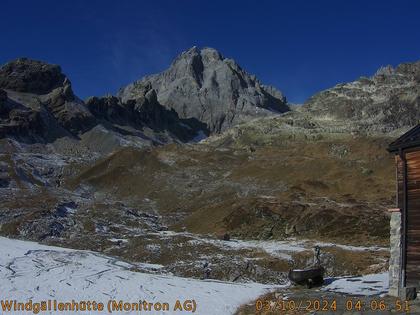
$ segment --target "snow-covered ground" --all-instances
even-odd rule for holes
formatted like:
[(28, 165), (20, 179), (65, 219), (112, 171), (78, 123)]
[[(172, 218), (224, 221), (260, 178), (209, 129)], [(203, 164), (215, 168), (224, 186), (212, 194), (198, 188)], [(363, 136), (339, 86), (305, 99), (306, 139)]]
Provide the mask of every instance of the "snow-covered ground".
[[(200, 280), (164, 275), (149, 274), (131, 271), (134, 265), (93, 252), (41, 245), (33, 242), (16, 240), (0, 237), (0, 301), (13, 300), (24, 303), (31, 300), (35, 303), (50, 300), (60, 302), (83, 301), (94, 301), (104, 304), (104, 311), (90, 312), (90, 314), (101, 313), (108, 313), (107, 306), (109, 301), (136, 303), (143, 301), (150, 303), (168, 303), (170, 311), (146, 311), (150, 314), (187, 314), (191, 311), (173, 312), (177, 299), (182, 303), (188, 300), (195, 300), (197, 314), (232, 314), (241, 305), (255, 299), (259, 296), (270, 291), (286, 289), (287, 286), (266, 285), (255, 283), (235, 283), (207, 280)], [(351, 295), (384, 295), (388, 289), (388, 273), (382, 273), (357, 277), (350, 277), (327, 279), (326, 284), (321, 290), (344, 293)], [(299, 244), (289, 244), (294, 251)], [(281, 249), (290, 249), (285, 244), (281, 244)], [(41, 314), (54, 314), (48, 311)], [(23, 312), (14, 312), (14, 314), (23, 314)], [(71, 314), (65, 311), (60, 314)], [(265, 248), (270, 252), (270, 246)], [(152, 267), (162, 267), (157, 264)]]
[(173, 308), (178, 300), (182, 303), (186, 300), (195, 300), (197, 314), (231, 314), (241, 305), (269, 291), (279, 287), (254, 283), (244, 284), (215, 281), (205, 281), (169, 276), (142, 273), (130, 271), (132, 265), (113, 258), (88, 251), (81, 251), (42, 245), (33, 242), (13, 240), (0, 236), (0, 291), (2, 300), (17, 300), (18, 302), (55, 300), (59, 302), (88, 300), (104, 303), (106, 309), (109, 300), (113, 300), (133, 303), (144, 300), (151, 303), (169, 303), (170, 311), (163, 312), (153, 311), (147, 314), (186, 314), (191, 312), (174, 312)]
[(336, 292), (353, 295), (367, 296), (376, 295), (385, 295), (388, 291), (388, 273), (382, 273), (378, 274), (373, 274), (356, 277), (346, 277), (335, 279), (326, 279), (327, 283), (331, 281), (331, 283), (323, 287), (322, 290)]

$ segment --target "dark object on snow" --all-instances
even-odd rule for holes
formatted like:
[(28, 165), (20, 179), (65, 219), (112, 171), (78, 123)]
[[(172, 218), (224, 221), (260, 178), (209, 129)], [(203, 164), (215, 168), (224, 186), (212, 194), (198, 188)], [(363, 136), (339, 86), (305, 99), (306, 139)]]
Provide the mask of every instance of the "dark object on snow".
[(288, 276), (291, 281), (296, 284), (301, 285), (307, 285), (308, 289), (314, 286), (319, 286), (323, 284), (324, 280), (324, 273), (325, 269), (320, 265), (320, 247), (315, 245), (314, 252), (314, 262), (313, 266), (305, 269), (293, 269), (289, 270)]
[(228, 233), (224, 233), (226, 234), (223, 234), (222, 240), (226, 241), (230, 241), (230, 235)]
[(216, 237), (220, 240), (226, 241), (230, 241), (231, 238), (229, 233), (225, 232), (219, 232), (221, 233), (216, 233)]
[(289, 271), (289, 279), (296, 284), (303, 285), (307, 285), (309, 289), (310, 288), (314, 286), (318, 286), (323, 284), (324, 267), (320, 266), (318, 267), (310, 268), (301, 270), (297, 269), (293, 269)]

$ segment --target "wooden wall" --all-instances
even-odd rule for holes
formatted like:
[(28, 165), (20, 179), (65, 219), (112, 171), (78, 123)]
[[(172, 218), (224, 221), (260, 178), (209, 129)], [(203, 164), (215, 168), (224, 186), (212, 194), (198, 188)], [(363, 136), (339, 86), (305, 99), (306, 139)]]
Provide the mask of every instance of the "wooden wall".
[[(407, 168), (407, 218), (406, 251), (406, 285), (418, 287), (420, 286), (420, 148), (419, 151), (407, 152), (406, 154)], [(403, 166), (402, 161), (398, 161), (399, 166), (398, 183), (398, 198), (399, 207), (403, 209), (403, 176), (402, 172)]]

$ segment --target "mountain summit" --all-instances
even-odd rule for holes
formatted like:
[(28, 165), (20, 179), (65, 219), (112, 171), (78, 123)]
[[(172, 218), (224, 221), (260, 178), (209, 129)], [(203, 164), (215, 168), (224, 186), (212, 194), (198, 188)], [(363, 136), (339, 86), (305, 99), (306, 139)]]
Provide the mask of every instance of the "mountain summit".
[(220, 132), (236, 124), (254, 117), (268, 115), (273, 112), (285, 112), (289, 110), (286, 100), (282, 93), (273, 87), (262, 85), (256, 77), (246, 72), (232, 59), (225, 58), (216, 50), (212, 48), (199, 49), (194, 46), (177, 57), (166, 71), (158, 74), (147, 76), (140, 80), (135, 82), (120, 90), (119, 95), (124, 102), (134, 99), (144, 90), (144, 86), (150, 85), (157, 93), (159, 102), (168, 108), (174, 109), (181, 118), (195, 118), (207, 125), (211, 132)]

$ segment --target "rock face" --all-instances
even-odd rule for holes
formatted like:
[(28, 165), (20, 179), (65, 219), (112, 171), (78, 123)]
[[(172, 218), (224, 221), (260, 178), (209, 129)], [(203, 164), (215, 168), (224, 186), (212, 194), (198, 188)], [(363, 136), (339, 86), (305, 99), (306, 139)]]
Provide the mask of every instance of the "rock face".
[(150, 85), (156, 91), (159, 102), (168, 108), (174, 109), (181, 118), (194, 118), (206, 124), (211, 132), (220, 132), (238, 123), (257, 116), (268, 115), (273, 111), (284, 112), (289, 110), (286, 100), (281, 92), (272, 87), (266, 87), (259, 82), (256, 77), (245, 72), (234, 60), (225, 58), (217, 51), (211, 48), (198, 49), (194, 47), (180, 54), (173, 62), (169, 69), (159, 74), (148, 76), (139, 81), (133, 83), (121, 90), (118, 94), (124, 102), (135, 99), (142, 94), (145, 87)]
[(313, 117), (328, 120), (349, 121), (367, 130), (386, 132), (403, 127), (407, 127), (415, 125), (420, 118), (420, 62), (401, 64), (394, 69), (390, 66), (384, 67), (378, 70), (376, 74), (370, 78), (363, 77), (356, 81), (338, 85), (330, 89), (321, 92), (313, 96), (304, 104), (303, 109)]
[(177, 113), (173, 110), (168, 110), (158, 102), (156, 92), (149, 84), (142, 92), (142, 94), (138, 94), (136, 99), (132, 99), (124, 103), (118, 98), (114, 96), (99, 97), (92, 97), (86, 100), (86, 104), (89, 109), (98, 120), (116, 124), (129, 125), (135, 129), (140, 129), (146, 127), (151, 129), (156, 132), (162, 132), (167, 131), (182, 141), (189, 141), (193, 139), (200, 130), (207, 133), (206, 126), (194, 120), (180, 119)]
[[(78, 138), (98, 125), (102, 125), (101, 137), (109, 138), (116, 134), (119, 139), (130, 134), (141, 143), (146, 139), (152, 143), (163, 143), (173, 141), (191, 141), (199, 131), (208, 134), (206, 126), (195, 119), (180, 119), (175, 111), (167, 109), (158, 102), (156, 91), (152, 89), (150, 83), (137, 91), (136, 97), (124, 102), (115, 96), (95, 97), (88, 99), (86, 104), (78, 98), (73, 93), (70, 81), (61, 71), (61, 67), (42, 62), (24, 58), (15, 60), (5, 65), (0, 68), (0, 138), (11, 137), (24, 142), (50, 142), (63, 137)], [(143, 132), (144, 128), (150, 130), (146, 136)], [(127, 125), (128, 129), (120, 128)]]
[(0, 88), (8, 89), (20, 92), (23, 92), (39, 94), (46, 94), (50, 92), (54, 89), (63, 85), (66, 78), (61, 72), (61, 68), (57, 65), (53, 65), (25, 58), (20, 58), (9, 63), (0, 68)]
[(11, 136), (18, 139), (31, 142), (42, 141), (50, 141), (63, 136), (76, 136), (95, 126), (95, 119), (80, 100), (73, 93), (70, 82), (58, 66), (24, 58), (15, 60), (5, 65), (0, 68), (0, 87), (5, 90), (1, 93), (0, 100), (1, 106), (0, 137)]

